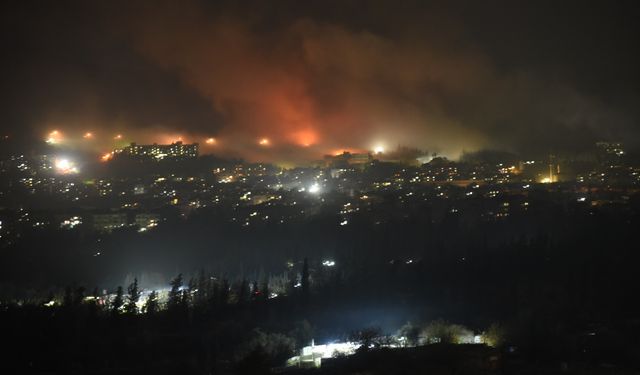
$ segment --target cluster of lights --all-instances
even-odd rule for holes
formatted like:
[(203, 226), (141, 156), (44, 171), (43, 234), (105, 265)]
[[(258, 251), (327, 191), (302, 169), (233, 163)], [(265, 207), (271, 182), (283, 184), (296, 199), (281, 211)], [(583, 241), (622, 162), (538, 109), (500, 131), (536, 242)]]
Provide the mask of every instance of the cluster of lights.
[(77, 226), (83, 223), (81, 218), (77, 216), (73, 216), (73, 217), (63, 221), (60, 225), (61, 228), (70, 229), (72, 229)]

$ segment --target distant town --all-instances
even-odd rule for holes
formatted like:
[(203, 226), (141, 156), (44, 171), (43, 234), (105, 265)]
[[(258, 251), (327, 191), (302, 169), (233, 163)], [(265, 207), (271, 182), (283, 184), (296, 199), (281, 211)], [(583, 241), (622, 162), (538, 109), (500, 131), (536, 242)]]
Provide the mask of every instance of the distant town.
[[(241, 227), (302, 220), (327, 209), (335, 210), (337, 226), (345, 226), (362, 211), (372, 213), (368, 218), (378, 225), (395, 212), (382, 212), (390, 201), (403, 208), (426, 204), (436, 207), (446, 203), (447, 210), (463, 217), (474, 215), (486, 221), (501, 220), (515, 213), (532, 209), (531, 193), (541, 190), (557, 193), (554, 198), (586, 207), (626, 205), (630, 195), (640, 189), (640, 166), (628, 163), (622, 143), (600, 142), (594, 145), (592, 154), (578, 158), (557, 157), (553, 155), (541, 160), (520, 159), (508, 153), (470, 153), (457, 162), (435, 154), (420, 155), (404, 152), (386, 153), (381, 150), (364, 153), (345, 152), (327, 156), (307, 167), (284, 169), (270, 164), (237, 162), (198, 155), (198, 144), (175, 143), (144, 145), (134, 143), (110, 153), (99, 170), (84, 171), (87, 161), (60, 156), (60, 151), (49, 154), (16, 154), (4, 156), (0, 163), (0, 240), (3, 248), (34, 231), (44, 228), (107, 232), (131, 226), (141, 232), (151, 230), (176, 217), (184, 218), (204, 208), (224, 208), (225, 219)], [(142, 167), (124, 176), (111, 171), (132, 163)]]

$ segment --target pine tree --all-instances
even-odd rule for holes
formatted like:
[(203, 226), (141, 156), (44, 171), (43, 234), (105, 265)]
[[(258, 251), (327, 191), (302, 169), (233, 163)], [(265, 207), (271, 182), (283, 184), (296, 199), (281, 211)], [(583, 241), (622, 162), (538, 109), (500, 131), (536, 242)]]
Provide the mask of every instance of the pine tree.
[(269, 286), (269, 282), (268, 278), (265, 278), (262, 284), (261, 293), (261, 300), (265, 301), (269, 299), (270, 293)]
[(189, 289), (185, 289), (182, 291), (180, 303), (180, 308), (183, 312), (187, 311), (190, 305), (191, 299), (191, 295), (188, 290)]
[(174, 310), (178, 308), (181, 304), (182, 300), (182, 295), (181, 290), (183, 283), (182, 274), (177, 275), (174, 279), (170, 281), (171, 289), (169, 293), (167, 306), (169, 310)]
[(149, 295), (145, 304), (143, 308), (143, 310), (147, 315), (152, 316), (156, 314), (158, 312), (159, 308), (158, 295), (156, 291), (154, 289)]
[(189, 309), (187, 308), (194, 303), (194, 298), (197, 288), (197, 284), (196, 280), (192, 277), (189, 281), (188, 286), (186, 290), (183, 290), (182, 297), (182, 302), (183, 308)]
[(242, 304), (246, 303), (249, 299), (250, 295), (249, 285), (246, 279), (243, 279), (239, 287), (238, 294), (238, 304)]
[(305, 298), (309, 295), (309, 271), (308, 260), (305, 256), (304, 260), (302, 272), (301, 277), (301, 283), (302, 293)]
[(78, 306), (79, 306), (83, 303), (85, 296), (85, 288), (81, 286), (77, 288), (74, 294), (73, 299), (73, 305), (77, 307)]
[(194, 299), (194, 306), (201, 308), (205, 306), (210, 290), (210, 283), (209, 279), (205, 273), (204, 269), (201, 269), (198, 277)]
[(294, 295), (298, 279), (298, 274), (294, 269), (292, 266), (288, 271), (287, 273), (286, 294), (292, 296)]
[(208, 294), (208, 305), (210, 309), (214, 310), (219, 307), (220, 303), (220, 283), (216, 280), (212, 280), (209, 284), (209, 288), (210, 290)]
[(138, 287), (138, 282), (136, 277), (133, 283), (129, 284), (128, 291), (127, 302), (125, 306), (125, 312), (129, 314), (136, 314), (138, 309), (137, 307), (137, 303), (140, 299), (141, 293)]
[(225, 277), (225, 280), (224, 278), (220, 287), (220, 301), (219, 305), (224, 308), (229, 302), (229, 294), (230, 286), (228, 281)]
[(124, 302), (124, 294), (122, 286), (118, 286), (114, 300), (112, 302), (111, 307), (111, 311), (113, 315), (118, 315), (122, 306), (123, 306)]
[(99, 291), (97, 287), (95, 287), (91, 295), (92, 298), (90, 299), (89, 304), (89, 312), (90, 316), (95, 317), (97, 314), (99, 309), (98, 300), (99, 295)]

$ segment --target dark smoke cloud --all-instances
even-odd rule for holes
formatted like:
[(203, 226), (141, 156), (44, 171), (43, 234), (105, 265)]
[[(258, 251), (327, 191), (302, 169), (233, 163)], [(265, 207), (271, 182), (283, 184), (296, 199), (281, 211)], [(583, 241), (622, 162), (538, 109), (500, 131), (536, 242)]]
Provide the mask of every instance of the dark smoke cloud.
[[(630, 6), (600, 4), (587, 8), (583, 3), (523, 3), (515, 6), (505, 2), (335, 2), (210, 2), (195, 1), (113, 2), (99, 4), (71, 3), (73, 11), (20, 7), (10, 29), (18, 28), (12, 49), (21, 60), (7, 63), (2, 72), (12, 78), (11, 110), (5, 112), (7, 122), (23, 124), (42, 133), (53, 123), (78, 127), (87, 122), (103, 129), (132, 132), (139, 137), (184, 135), (188, 139), (218, 138), (217, 150), (254, 159), (285, 160), (309, 159), (341, 149), (369, 149), (380, 144), (389, 149), (401, 145), (440, 152), (452, 156), (486, 147), (530, 153), (586, 149), (599, 139), (622, 139), (634, 147), (639, 134), (637, 53), (633, 42), (636, 28)], [(269, 138), (270, 146), (258, 146), (258, 139)]]
[(16, 3), (9, 13), (4, 14), (2, 36), (6, 54), (2, 62), (1, 79), (6, 85), (2, 93), (2, 128), (14, 136), (40, 139), (53, 129), (61, 129), (66, 135), (79, 137), (85, 132), (90, 131), (109, 139), (116, 133), (129, 133), (129, 137), (141, 136), (163, 129), (215, 128), (221, 124), (221, 118), (200, 94), (180, 80), (174, 73), (165, 71), (135, 52), (128, 41), (117, 34), (118, 24), (113, 22), (116, 18), (86, 2), (63, 2)]

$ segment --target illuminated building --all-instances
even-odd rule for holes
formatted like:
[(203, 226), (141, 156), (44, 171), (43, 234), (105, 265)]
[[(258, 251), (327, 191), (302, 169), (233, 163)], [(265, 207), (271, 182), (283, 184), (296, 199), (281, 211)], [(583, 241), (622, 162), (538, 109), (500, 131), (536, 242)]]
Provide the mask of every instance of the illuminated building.
[(166, 145), (153, 144), (151, 145), (139, 145), (135, 143), (132, 143), (128, 146), (114, 151), (114, 157), (127, 157), (144, 160), (154, 160), (181, 159), (198, 158), (198, 143), (189, 144), (185, 144), (180, 141)]
[(124, 227), (128, 225), (128, 217), (126, 213), (107, 213), (105, 214), (94, 214), (92, 217), (93, 225), (93, 229), (97, 231), (104, 232), (110, 232), (115, 229)]

